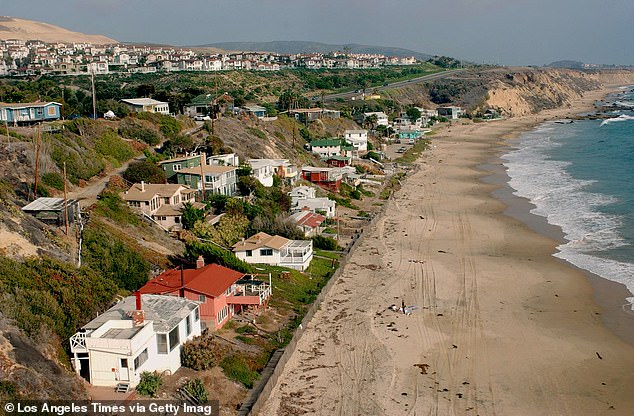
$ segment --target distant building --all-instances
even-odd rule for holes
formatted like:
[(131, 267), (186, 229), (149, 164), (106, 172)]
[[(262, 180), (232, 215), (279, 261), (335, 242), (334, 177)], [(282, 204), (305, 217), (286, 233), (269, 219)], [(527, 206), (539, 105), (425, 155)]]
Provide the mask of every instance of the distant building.
[(81, 218), (80, 209), (78, 201), (73, 199), (69, 200), (65, 203), (64, 198), (56, 198), (40, 197), (22, 208), (22, 211), (32, 215), (39, 220), (46, 223), (57, 226), (65, 226), (66, 208), (68, 209), (68, 218), (69, 224), (73, 223)]
[(214, 155), (207, 157), (207, 165), (228, 166), (239, 166), (239, 158), (234, 152), (229, 154)]
[(137, 296), (130, 296), (117, 303), (107, 311), (83, 326), (80, 331), (70, 338), (71, 359), (75, 371), (93, 385), (113, 387), (120, 385), (134, 387), (139, 383), (142, 372), (168, 371), (172, 374), (181, 367), (181, 346), (187, 341), (201, 334), (199, 303), (178, 297), (142, 294), (137, 292)]
[(375, 115), (377, 117), (376, 126), (380, 125), (389, 126), (389, 120), (387, 115), (383, 112), (368, 112), (363, 114), (363, 119), (364, 123), (366, 121), (368, 117)]
[(252, 169), (252, 176), (256, 178), (263, 186), (267, 187), (271, 187), (273, 184), (273, 177), (274, 173), (273, 164), (270, 159), (248, 159), (247, 163)]
[(158, 162), (159, 166), (165, 171), (167, 180), (171, 182), (171, 181), (176, 179), (177, 172), (183, 169), (188, 168), (200, 166), (201, 162), (201, 155), (192, 155), (188, 156), (170, 159)]
[(122, 99), (121, 102), (125, 104), (131, 111), (136, 112), (143, 112), (158, 113), (166, 115), (170, 114), (169, 108), (169, 104), (165, 102), (158, 101), (150, 98), (137, 98), (135, 99)]
[(140, 289), (140, 293), (163, 294), (177, 296), (199, 302), (203, 330), (207, 328), (214, 330), (222, 328), (234, 315), (247, 308), (259, 309), (266, 305), (271, 295), (271, 289), (270, 282), (264, 282), (256, 280), (242, 273), (217, 264), (205, 265), (203, 258), (199, 256), (196, 269), (175, 269), (169, 270), (150, 280)]
[(221, 114), (232, 111), (234, 108), (234, 99), (229, 94), (225, 93), (220, 95), (216, 98), (215, 94), (201, 94), (196, 97), (189, 103), (184, 106), (184, 113), (189, 116), (193, 117), (197, 115), (209, 115), (213, 113)]
[(326, 220), (325, 216), (308, 210), (304, 210), (293, 213), (290, 218), (303, 233), (305, 237), (310, 237), (318, 235), (323, 231), (321, 224)]
[(344, 130), (344, 140), (348, 143), (354, 147), (355, 155), (358, 157), (360, 153), (367, 152), (368, 148), (368, 130)]
[(460, 107), (454, 106), (449, 106), (445, 107), (439, 107), (437, 108), (438, 116), (445, 117), (450, 119), (453, 120), (457, 119), (464, 114), (464, 110)]
[(266, 117), (267, 113), (267, 111), (265, 107), (254, 105), (250, 106), (244, 106), (243, 108), (245, 112), (254, 116), (260, 119)]
[(15, 104), (0, 103), (0, 121), (9, 123), (14, 125), (57, 120), (61, 117), (61, 110), (62, 104), (55, 102), (37, 102), (33, 103), (13, 103)]
[(271, 236), (263, 232), (259, 232), (246, 240), (236, 243), (232, 248), (237, 258), (248, 263), (255, 264), (267, 264), (277, 266), (286, 267), (302, 271), (306, 270), (312, 260), (313, 254), (312, 240), (290, 240), (280, 236)]
[(305, 180), (327, 189), (334, 192), (338, 192), (343, 176), (340, 169), (329, 167), (320, 167), (304, 166), (302, 169), (301, 177)]
[(211, 193), (232, 196), (236, 193), (237, 187), (237, 166), (232, 166), (204, 165), (203, 166), (181, 169), (177, 174), (177, 183), (187, 185), (194, 189), (203, 190), (203, 183), (200, 178), (204, 175), (204, 189), (205, 193)]

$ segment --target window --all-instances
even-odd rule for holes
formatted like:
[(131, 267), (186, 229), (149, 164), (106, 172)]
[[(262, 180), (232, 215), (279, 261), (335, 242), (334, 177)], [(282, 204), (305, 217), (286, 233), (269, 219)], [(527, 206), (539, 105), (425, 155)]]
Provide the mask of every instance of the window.
[(159, 354), (167, 354), (168, 352), (167, 334), (157, 334), (157, 350)]
[(177, 325), (169, 334), (170, 351), (172, 351), (175, 347), (179, 345), (180, 340), (179, 333), (179, 328)]
[(192, 326), (191, 317), (189, 314), (186, 318), (186, 335), (188, 336), (190, 335), (192, 331)]
[(251, 257), (252, 255), (252, 250), (246, 250), (246, 255), (247, 257)]
[(199, 308), (196, 308), (194, 312), (194, 318), (197, 323), (200, 319), (200, 313)]
[(199, 294), (199, 302), (203, 302), (202, 303), (206, 302), (206, 296), (201, 294), (200, 296)]
[(260, 249), (260, 255), (263, 256), (272, 256), (273, 254), (273, 250), (269, 248), (265, 248), (267, 249)]
[(146, 347), (134, 360), (134, 368), (137, 369), (147, 361), (148, 357), (148, 352)]
[(180, 164), (174, 164), (173, 166), (173, 170), (176, 171), (178, 171), (182, 169), (182, 165)]
[(218, 312), (217, 317), (217, 322), (218, 324), (225, 320), (228, 314), (227, 306), (225, 306)]

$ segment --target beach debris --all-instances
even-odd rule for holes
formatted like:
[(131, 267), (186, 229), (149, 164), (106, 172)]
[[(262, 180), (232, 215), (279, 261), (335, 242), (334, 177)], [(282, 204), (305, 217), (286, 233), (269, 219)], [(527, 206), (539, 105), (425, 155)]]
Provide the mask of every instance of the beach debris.
[(438, 250), (438, 253), (445, 253), (446, 255), (447, 252), (443, 250)]
[(402, 396), (406, 396), (409, 395), (405, 392), (402, 392), (401, 394)]
[(425, 219), (422, 215), (418, 217), (421, 219)]
[(596, 354), (599, 359), (603, 359), (603, 358), (597, 351)]
[(444, 316), (444, 314), (440, 313), (438, 313), (437, 316), (440, 317)]
[(465, 381), (461, 384), (464, 385), (469, 385), (470, 383), (466, 381)]
[(420, 369), (421, 370), (421, 374), (427, 374), (427, 372), (430, 366), (429, 365), (429, 364), (424, 363), (422, 364), (414, 364), (414, 367), (416, 367)]
[(463, 394), (462, 393), (458, 393), (455, 395), (459, 398), (463, 398)]

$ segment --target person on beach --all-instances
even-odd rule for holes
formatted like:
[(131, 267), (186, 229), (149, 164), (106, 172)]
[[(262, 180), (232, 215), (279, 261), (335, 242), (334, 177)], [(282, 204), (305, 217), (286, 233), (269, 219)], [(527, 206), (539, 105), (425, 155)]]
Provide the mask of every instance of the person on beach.
[(405, 315), (406, 313), (406, 308), (404, 300), (402, 300), (402, 311)]

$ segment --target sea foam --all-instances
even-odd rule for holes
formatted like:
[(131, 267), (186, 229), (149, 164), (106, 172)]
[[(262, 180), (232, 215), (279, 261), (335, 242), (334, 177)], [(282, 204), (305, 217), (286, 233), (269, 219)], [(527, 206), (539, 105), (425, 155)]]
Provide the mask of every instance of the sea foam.
[(512, 151), (504, 156), (503, 160), (510, 178), (509, 185), (515, 190), (514, 195), (526, 198), (536, 207), (530, 213), (545, 217), (549, 223), (560, 227), (567, 241), (559, 246), (555, 256), (607, 279), (625, 284), (630, 292), (634, 293), (634, 264), (617, 261), (600, 256), (602, 253), (627, 244), (618, 231), (621, 224), (620, 217), (601, 212), (598, 208), (618, 202), (614, 197), (586, 190), (594, 181), (573, 178), (566, 170), (569, 163), (550, 159), (546, 152), (562, 145), (551, 138), (553, 126), (547, 123), (533, 132), (523, 135), (517, 150)]
[(622, 114), (617, 117), (610, 118), (602, 121), (601, 126), (602, 126), (615, 122), (619, 122), (631, 120), (634, 120), (634, 116), (631, 116), (626, 114)]

